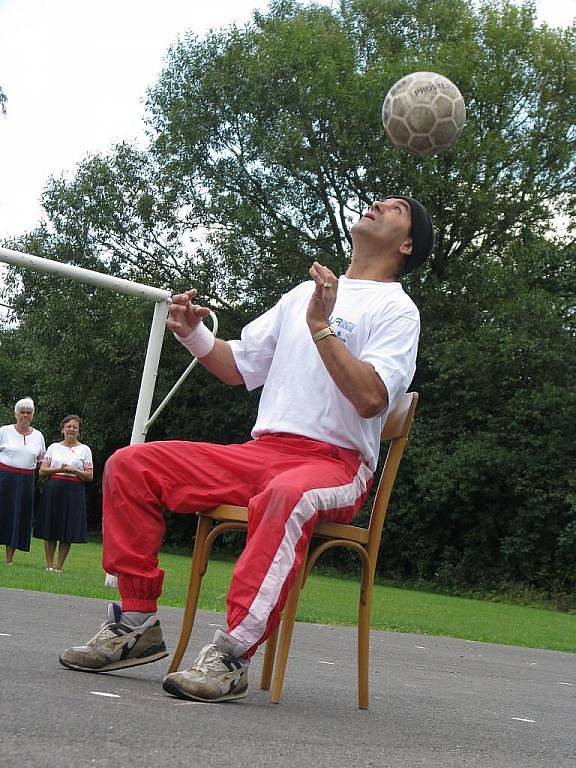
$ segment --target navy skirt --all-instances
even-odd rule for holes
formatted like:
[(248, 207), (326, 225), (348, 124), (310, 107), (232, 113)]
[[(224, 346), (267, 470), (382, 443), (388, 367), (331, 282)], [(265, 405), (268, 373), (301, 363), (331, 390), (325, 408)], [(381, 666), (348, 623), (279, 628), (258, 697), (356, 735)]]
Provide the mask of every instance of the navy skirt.
[(44, 485), (41, 495), (38, 513), (33, 535), (36, 538), (67, 543), (84, 543), (88, 542), (87, 531), (87, 520), (85, 490), (84, 484), (62, 479), (49, 478)]
[(29, 551), (31, 534), (34, 499), (35, 476), (33, 472), (29, 473), (21, 473), (0, 468), (0, 544), (4, 544), (19, 550)]

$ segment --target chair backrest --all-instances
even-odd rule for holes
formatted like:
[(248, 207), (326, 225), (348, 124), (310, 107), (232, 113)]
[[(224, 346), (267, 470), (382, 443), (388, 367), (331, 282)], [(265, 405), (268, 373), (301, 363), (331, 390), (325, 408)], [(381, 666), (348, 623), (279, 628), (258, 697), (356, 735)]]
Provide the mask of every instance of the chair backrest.
[(405, 394), (388, 416), (384, 425), (381, 435), (382, 441), (390, 441), (386, 458), (379, 481), (370, 517), (368, 551), (371, 561), (375, 564), (390, 497), (400, 462), (406, 446), (413, 421), (419, 393), (411, 392)]

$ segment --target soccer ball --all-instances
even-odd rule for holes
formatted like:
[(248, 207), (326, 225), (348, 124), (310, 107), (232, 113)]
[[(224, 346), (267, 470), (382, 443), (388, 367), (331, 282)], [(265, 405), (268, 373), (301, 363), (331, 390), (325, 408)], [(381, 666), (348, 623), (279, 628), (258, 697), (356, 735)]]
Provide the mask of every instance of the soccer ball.
[(438, 153), (449, 148), (458, 137), (465, 126), (466, 112), (463, 98), (457, 87), (446, 77), (432, 72), (415, 72), (404, 77), (392, 86), (385, 98), (382, 110), (383, 125), (390, 139), (395, 146), (417, 155), (425, 155)]

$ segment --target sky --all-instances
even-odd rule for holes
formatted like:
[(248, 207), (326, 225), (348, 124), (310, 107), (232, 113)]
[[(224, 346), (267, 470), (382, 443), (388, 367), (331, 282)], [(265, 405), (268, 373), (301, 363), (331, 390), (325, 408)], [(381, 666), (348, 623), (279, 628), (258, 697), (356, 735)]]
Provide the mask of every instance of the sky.
[(202, 36), (210, 29), (248, 21), (254, 9), (266, 9), (267, 1), (261, 0), (0, 0), (0, 85), (8, 98), (6, 116), (0, 119), (0, 240), (7, 235), (16, 235), (33, 228), (41, 216), (40, 195), (49, 177), (64, 172), (72, 175), (76, 165), (86, 154), (107, 151), (114, 142), (143, 137), (144, 100), (147, 88), (157, 82), (168, 47), (189, 29)]
[[(265, 10), (268, 0), (62, 0), (0, 0), (0, 85), (8, 97), (6, 117), (0, 117), (0, 240), (34, 229), (42, 215), (40, 196), (49, 176), (73, 175), (76, 165), (89, 153), (105, 152), (117, 141), (141, 141), (144, 136), (143, 118), (146, 89), (157, 81), (168, 47), (189, 29), (201, 36), (210, 29), (248, 21), (254, 9)], [(576, 16), (576, 0), (544, 0), (537, 2), (538, 18), (553, 26), (568, 25)], [(329, 7), (335, 0), (320, 0)]]

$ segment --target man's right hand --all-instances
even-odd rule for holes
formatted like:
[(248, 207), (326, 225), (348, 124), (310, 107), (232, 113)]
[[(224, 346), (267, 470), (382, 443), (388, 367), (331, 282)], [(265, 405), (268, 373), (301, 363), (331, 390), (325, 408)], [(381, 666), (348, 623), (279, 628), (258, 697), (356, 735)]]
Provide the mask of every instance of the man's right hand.
[(193, 302), (197, 294), (197, 289), (191, 289), (183, 293), (174, 295), (170, 298), (172, 302), (169, 311), (169, 315), (166, 321), (166, 327), (181, 337), (186, 337), (199, 323), (205, 317), (209, 316), (210, 312), (208, 308), (199, 306)]
[[(188, 336), (210, 312), (208, 308), (199, 306), (193, 302), (197, 294), (196, 289), (191, 289), (183, 293), (172, 296), (172, 303), (169, 310), (169, 315), (166, 321), (166, 327), (182, 338)], [(229, 344), (223, 340), (216, 338), (212, 350), (204, 356), (198, 357), (201, 364), (208, 370), (226, 383), (236, 385), (244, 383), (244, 379), (237, 368), (232, 350)]]

